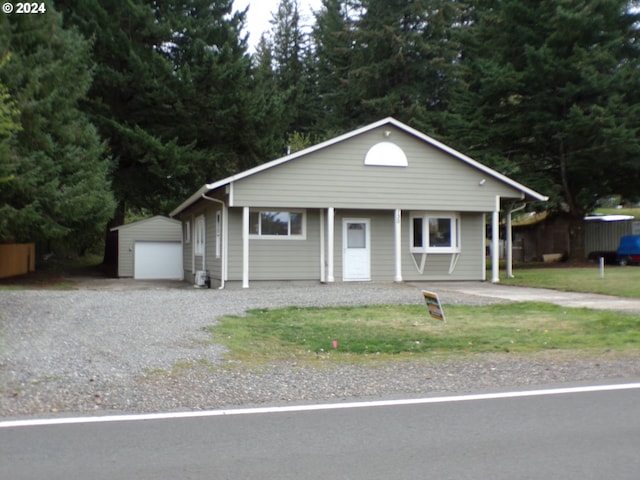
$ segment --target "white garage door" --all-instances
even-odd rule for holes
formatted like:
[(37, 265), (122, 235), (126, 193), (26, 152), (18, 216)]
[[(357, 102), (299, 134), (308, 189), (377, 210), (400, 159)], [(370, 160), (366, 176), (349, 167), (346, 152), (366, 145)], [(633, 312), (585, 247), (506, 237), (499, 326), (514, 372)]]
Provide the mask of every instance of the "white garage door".
[(179, 280), (183, 279), (182, 250), (181, 242), (136, 242), (134, 254), (134, 279), (175, 279)]

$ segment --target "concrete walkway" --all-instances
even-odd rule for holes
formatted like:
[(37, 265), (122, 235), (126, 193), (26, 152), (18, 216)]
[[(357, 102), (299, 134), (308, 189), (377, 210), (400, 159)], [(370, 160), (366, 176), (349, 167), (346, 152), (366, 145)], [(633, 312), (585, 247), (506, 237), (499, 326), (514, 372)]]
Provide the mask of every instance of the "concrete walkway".
[(569, 307), (583, 307), (595, 309), (620, 311), (640, 314), (640, 298), (633, 298), (587, 293), (566, 292), (557, 290), (538, 288), (524, 287), (495, 284), (488, 282), (429, 282), (419, 283), (411, 283), (419, 288), (432, 291), (437, 293), (454, 292), (459, 294), (493, 298), (517, 302), (528, 301), (546, 302)]

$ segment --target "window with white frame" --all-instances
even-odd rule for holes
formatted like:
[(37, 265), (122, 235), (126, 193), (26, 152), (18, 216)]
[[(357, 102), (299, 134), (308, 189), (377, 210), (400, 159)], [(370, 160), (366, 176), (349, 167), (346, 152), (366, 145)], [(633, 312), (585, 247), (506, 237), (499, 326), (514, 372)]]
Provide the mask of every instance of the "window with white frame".
[(194, 254), (200, 256), (204, 255), (205, 251), (205, 219), (204, 214), (200, 216), (196, 217), (195, 221), (194, 238)]
[(251, 236), (266, 238), (281, 238), (304, 239), (306, 234), (305, 224), (306, 218), (305, 212), (301, 210), (259, 210), (250, 212), (249, 217), (249, 232)]
[(425, 213), (412, 213), (410, 220), (410, 232), (411, 252), (416, 253), (456, 253), (460, 252), (460, 220), (459, 216), (455, 214)]

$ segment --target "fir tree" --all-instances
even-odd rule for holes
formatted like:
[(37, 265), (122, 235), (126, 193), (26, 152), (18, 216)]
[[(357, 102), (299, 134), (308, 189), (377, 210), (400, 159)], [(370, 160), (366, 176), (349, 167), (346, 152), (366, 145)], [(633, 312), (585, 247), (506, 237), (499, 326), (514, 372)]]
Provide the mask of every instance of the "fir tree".
[(20, 130), (13, 133), (8, 171), (2, 174), (6, 181), (0, 190), (0, 239), (7, 241), (61, 242), (82, 252), (95, 244), (106, 221), (113, 213), (114, 203), (108, 179), (109, 159), (95, 129), (78, 107), (90, 86), (92, 78), (89, 43), (75, 31), (63, 29), (60, 15), (49, 7), (46, 15), (7, 15), (0, 18), (1, 45), (5, 46), (0, 56), (10, 53), (9, 61), (0, 71), (0, 83), (4, 83), (19, 112)]
[(640, 164), (637, 160), (640, 149), (640, 106), (637, 91), (640, 54), (637, 27), (638, 15), (629, 9), (626, 0), (596, 0), (587, 2), (503, 0), (499, 2), (473, 1), (475, 18), (463, 35), (464, 46), (461, 59), (466, 86), (455, 105), (460, 121), (452, 132), (463, 149), (552, 196), (551, 209), (568, 211), (575, 221), (571, 227), (571, 256), (583, 258), (582, 218), (599, 198), (607, 194), (638, 195), (635, 186), (640, 180)]

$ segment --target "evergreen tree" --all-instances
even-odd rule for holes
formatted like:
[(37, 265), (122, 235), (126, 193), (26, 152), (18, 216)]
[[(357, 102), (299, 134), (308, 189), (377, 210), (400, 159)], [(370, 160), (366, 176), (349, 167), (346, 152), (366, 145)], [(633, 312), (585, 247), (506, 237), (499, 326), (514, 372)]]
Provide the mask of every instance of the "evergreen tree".
[(20, 130), (13, 133), (9, 162), (2, 161), (4, 182), (0, 191), (0, 241), (18, 241), (61, 242), (82, 252), (95, 244), (106, 221), (113, 213), (114, 203), (108, 179), (109, 161), (95, 128), (77, 106), (84, 97), (92, 81), (89, 43), (75, 31), (63, 29), (60, 15), (49, 7), (46, 15), (5, 15), (0, 18), (0, 43), (3, 47), (0, 57), (10, 54), (9, 60), (0, 71), (0, 82), (5, 84), (20, 114)]
[(118, 203), (117, 215), (108, 227), (123, 224), (126, 208), (145, 209), (153, 213), (166, 213), (193, 187), (184, 185), (189, 181), (188, 166), (193, 146), (175, 137), (174, 126), (183, 119), (184, 106), (180, 97), (181, 86), (165, 53), (165, 47), (171, 36), (168, 25), (157, 20), (151, 4), (142, 0), (87, 0), (80, 2), (69, 0), (57, 0), (56, 5), (64, 14), (65, 25), (77, 27), (85, 36), (93, 41), (93, 58), (96, 63), (94, 79), (83, 107), (106, 141), (114, 161), (113, 186)]
[(313, 81), (311, 77), (313, 66), (310, 54), (308, 33), (304, 33), (298, 0), (281, 0), (271, 22), (272, 26), (269, 44), (271, 48), (271, 67), (273, 71), (273, 78), (284, 108), (282, 112), (283, 117), (284, 131), (290, 134), (294, 132), (306, 132), (312, 129), (312, 125), (316, 122), (314, 107), (317, 101), (313, 96)]
[(344, 0), (323, 0), (322, 7), (316, 14), (316, 20), (312, 34), (313, 46), (316, 57), (316, 82), (317, 94), (321, 102), (320, 117), (318, 121), (321, 130), (329, 135), (343, 131), (352, 127), (351, 112), (356, 109), (359, 104), (359, 96), (346, 95), (344, 90), (349, 80), (354, 56), (354, 18), (350, 16), (347, 4)]
[(232, 13), (232, 0), (191, 0), (184, 2), (156, 2), (156, 16), (160, 22), (169, 25), (171, 32), (171, 39), (164, 50), (170, 58), (180, 85), (180, 95), (184, 118), (173, 130), (181, 141), (191, 143), (198, 154), (198, 161), (192, 165), (190, 172), (192, 179), (201, 184), (256, 165), (273, 152), (270, 116), (271, 103), (256, 91), (251, 58), (248, 53), (246, 39), (243, 34), (246, 12)]
[(640, 123), (640, 105), (637, 93), (640, 54), (637, 24), (638, 15), (629, 9), (626, 0), (594, 0), (587, 2), (516, 0), (489, 1), (481, 0), (473, 2), (475, 19), (462, 38), (465, 46), (461, 58), (466, 86), (456, 105), (459, 123), (452, 133), (462, 144), (461, 148), (552, 196), (551, 208), (567, 210), (575, 220), (571, 228), (571, 255), (577, 258), (583, 257), (582, 217), (591, 209), (598, 198), (609, 194), (638, 195), (636, 186), (640, 180), (640, 141), (638, 134)]
[(288, 131), (289, 122), (286, 113), (288, 107), (285, 101), (286, 93), (281, 90), (275, 77), (272, 45), (267, 34), (262, 34), (253, 57), (254, 69), (254, 85), (256, 98), (262, 102), (263, 106), (261, 110), (267, 113), (269, 117), (263, 119), (271, 128), (267, 138), (271, 142), (265, 158), (269, 159), (281, 156), (287, 151), (283, 134)]
[[(14, 179), (13, 171), (13, 160), (10, 146), (12, 136), (20, 130), (19, 117), (19, 112), (15, 105), (15, 103), (12, 99), (7, 87), (0, 80), (0, 186)], [(0, 58), (0, 71), (8, 60), (9, 56), (7, 53), (4, 58)], [(3, 228), (0, 224), (0, 232)]]
[(454, 62), (459, 51), (452, 39), (452, 29), (459, 22), (461, 7), (458, 3), (442, 0), (366, 0), (350, 1), (324, 0), (323, 9), (318, 17), (315, 37), (318, 50), (320, 77), (318, 83), (324, 87), (322, 94), (328, 101), (330, 114), (341, 117), (345, 127), (351, 127), (387, 116), (393, 116), (431, 131), (438, 125), (439, 116), (447, 107), (449, 99), (448, 89)]

